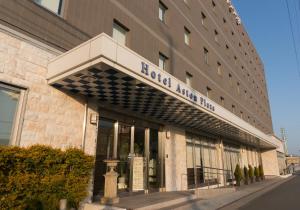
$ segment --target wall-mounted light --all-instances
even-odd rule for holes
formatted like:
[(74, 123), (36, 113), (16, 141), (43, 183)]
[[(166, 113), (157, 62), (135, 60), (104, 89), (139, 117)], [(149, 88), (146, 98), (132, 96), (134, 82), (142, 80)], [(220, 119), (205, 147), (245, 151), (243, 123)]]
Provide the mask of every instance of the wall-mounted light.
[(96, 125), (98, 121), (98, 114), (94, 113), (90, 114), (90, 124), (92, 124)]
[(169, 139), (171, 134), (170, 135), (170, 130), (166, 130), (165, 132), (166, 134), (166, 138)]

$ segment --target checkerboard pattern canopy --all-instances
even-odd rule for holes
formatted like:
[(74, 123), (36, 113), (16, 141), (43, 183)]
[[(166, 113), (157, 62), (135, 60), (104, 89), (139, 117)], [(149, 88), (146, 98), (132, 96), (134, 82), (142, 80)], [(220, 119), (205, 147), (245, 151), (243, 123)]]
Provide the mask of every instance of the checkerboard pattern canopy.
[(54, 83), (53, 86), (59, 89), (68, 91), (77, 94), (83, 95), (97, 99), (101, 104), (105, 103), (107, 106), (112, 105), (121, 109), (130, 111), (152, 119), (155, 119), (161, 122), (199, 131), (207, 132), (216, 136), (223, 136), (235, 140), (254, 145), (257, 144), (258, 140), (252, 136), (227, 123), (208, 114), (186, 103), (167, 94), (141, 82), (134, 78), (112, 68), (102, 69), (93, 68), (91, 69), (87, 69), (75, 74), (62, 79)]

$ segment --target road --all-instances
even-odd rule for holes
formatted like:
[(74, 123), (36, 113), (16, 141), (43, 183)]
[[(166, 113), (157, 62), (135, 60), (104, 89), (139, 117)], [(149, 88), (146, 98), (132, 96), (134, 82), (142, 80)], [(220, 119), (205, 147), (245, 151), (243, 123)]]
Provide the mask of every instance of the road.
[[(284, 183), (262, 195), (247, 202), (242, 205), (236, 205), (234, 202), (232, 205), (219, 209), (222, 210), (232, 210), (236, 209), (243, 210), (299, 210), (300, 208), (300, 172), (298, 172), (294, 178)], [(238, 201), (240, 203), (244, 201)]]

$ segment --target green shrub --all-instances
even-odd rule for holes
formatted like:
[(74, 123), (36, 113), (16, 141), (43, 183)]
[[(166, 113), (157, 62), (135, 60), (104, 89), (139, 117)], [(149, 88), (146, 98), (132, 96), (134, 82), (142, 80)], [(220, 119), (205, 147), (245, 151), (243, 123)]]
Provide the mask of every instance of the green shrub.
[(236, 185), (239, 186), (240, 186), (240, 185), (242, 178), (242, 171), (239, 165), (240, 164), (237, 164), (235, 170), (234, 174), (236, 182)]
[(246, 166), (244, 166), (244, 184), (248, 185), (249, 181), (249, 174), (248, 170)]
[(258, 182), (260, 177), (259, 175), (259, 171), (257, 167), (254, 167), (254, 173), (256, 181)]
[(258, 171), (259, 169), (259, 175), (262, 181), (263, 179), (264, 181), (265, 176), (264, 178), (264, 171), (262, 165), (259, 165)]
[(37, 145), (28, 148), (12, 147), (0, 147), (0, 209), (29, 209), (54, 210), (59, 208), (59, 200), (64, 198), (68, 200), (68, 206), (78, 208), (79, 202), (87, 196), (87, 188), (94, 161), (92, 157), (85, 155), (80, 149), (70, 149), (63, 151), (46, 146), (41, 146)]
[(248, 174), (249, 172), (249, 178), (252, 184), (254, 181), (254, 171), (252, 166), (250, 165), (249, 164), (249, 169)]

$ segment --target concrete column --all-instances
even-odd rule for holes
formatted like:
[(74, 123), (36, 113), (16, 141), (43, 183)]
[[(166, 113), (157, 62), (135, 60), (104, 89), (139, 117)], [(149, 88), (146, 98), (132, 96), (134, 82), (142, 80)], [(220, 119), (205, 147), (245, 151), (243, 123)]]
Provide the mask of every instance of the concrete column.
[(185, 131), (174, 127), (167, 127), (164, 132), (168, 132), (170, 135), (163, 135), (163, 138), (165, 138), (165, 169), (166, 187), (166, 191), (174, 191), (187, 190), (187, 179), (186, 156), (186, 146)]

